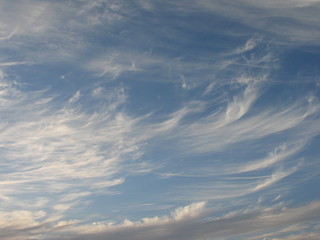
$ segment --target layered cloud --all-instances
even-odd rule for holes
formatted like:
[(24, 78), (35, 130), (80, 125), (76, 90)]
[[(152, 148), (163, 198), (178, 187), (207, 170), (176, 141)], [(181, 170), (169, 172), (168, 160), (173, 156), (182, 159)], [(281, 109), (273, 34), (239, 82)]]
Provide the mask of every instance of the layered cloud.
[[(229, 213), (223, 216), (199, 221), (200, 217), (212, 213), (212, 209), (206, 209), (204, 203), (199, 202), (176, 210), (170, 216), (166, 216), (150, 218), (145, 218), (138, 222), (132, 222), (126, 219), (122, 224), (116, 225), (109, 223), (95, 223), (90, 226), (75, 227), (71, 222), (60, 229), (69, 232), (73, 229), (77, 232), (83, 232), (83, 234), (79, 234), (75, 237), (68, 237), (62, 239), (104, 239), (108, 238), (117, 239), (148, 239), (152, 238), (157, 240), (164, 239), (193, 239), (198, 238), (203, 239), (215, 237), (215, 239), (232, 237), (255, 239), (262, 239), (266, 237), (277, 236), (284, 234), (290, 234), (293, 239), (304, 236), (305, 237), (309, 236), (314, 238), (316, 233), (308, 233), (299, 235), (295, 234), (298, 230), (305, 229), (312, 229), (313, 224), (308, 225), (316, 220), (319, 213), (319, 203), (315, 202), (308, 205), (289, 209), (279, 206), (275, 206), (267, 208), (263, 207), (259, 207), (250, 209), (245, 209)], [(268, 234), (258, 234), (269, 229), (278, 229), (282, 229)], [(303, 221), (306, 225), (300, 227), (296, 225)]]
[[(204, 202), (198, 202), (185, 207), (178, 208), (169, 216), (165, 216), (149, 218), (144, 218), (140, 221), (134, 222), (127, 220), (120, 224), (116, 224), (111, 222), (96, 222), (90, 225), (83, 225), (77, 221), (72, 220), (68, 221), (61, 221), (49, 228), (50, 224), (31, 223), (35, 220), (42, 217), (44, 213), (38, 213), (34, 216), (27, 212), (14, 212), (10, 213), (10, 219), (14, 220), (15, 215), (19, 215), (18, 222), (16, 221), (13, 229), (13, 225), (9, 220), (6, 224), (6, 230), (2, 231), (2, 239), (11, 239), (10, 234), (14, 233), (16, 237), (13, 239), (24, 239), (31, 235), (40, 237), (44, 231), (49, 239), (89, 239), (104, 239), (108, 238), (117, 239), (181, 239), (193, 239), (197, 238), (204, 239), (212, 237), (219, 239), (220, 238), (237, 237), (243, 239), (265, 239), (266, 237), (274, 239), (303, 239), (307, 237), (314, 239), (317, 233), (317, 227), (314, 223), (317, 219), (319, 212), (319, 203), (315, 202), (307, 205), (288, 209), (280, 205), (276, 205), (271, 207), (253, 207), (250, 209), (244, 209), (229, 213), (219, 217), (208, 217), (204, 220), (199, 221), (203, 216), (212, 214), (212, 209), (206, 208)], [(28, 227), (24, 224), (24, 229), (19, 229), (19, 223), (24, 219), (28, 221)], [(4, 220), (8, 214), (2, 213), (1, 220)], [(262, 233), (272, 229), (275, 231), (268, 233)], [(315, 233), (308, 233), (311, 229)], [(57, 235), (51, 238), (51, 234)], [(65, 237), (59, 237), (62, 233)], [(279, 238), (276, 236), (288, 236)]]

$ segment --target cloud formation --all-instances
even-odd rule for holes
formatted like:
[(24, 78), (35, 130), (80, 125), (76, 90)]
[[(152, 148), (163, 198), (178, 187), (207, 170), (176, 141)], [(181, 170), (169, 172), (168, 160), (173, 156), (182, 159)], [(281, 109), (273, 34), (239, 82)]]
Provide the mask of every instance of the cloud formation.
[[(1, 162), (3, 175), (1, 180), (3, 205), (9, 208), (34, 206), (41, 209), (51, 205), (47, 210), (53, 209), (62, 212), (84, 197), (93, 193), (104, 192), (107, 188), (124, 183), (123, 177), (115, 177), (119, 172), (119, 163), (124, 167), (126, 161), (130, 162), (138, 158), (141, 153), (139, 145), (139, 139), (135, 140), (130, 137), (130, 133), (137, 120), (129, 117), (117, 110), (124, 100), (123, 92), (119, 89), (108, 99), (103, 99), (107, 106), (91, 112), (81, 110), (81, 94), (78, 90), (69, 100), (62, 104), (55, 102), (54, 97), (47, 97), (45, 91), (22, 92), (15, 84), (10, 82), (6, 76), (1, 79), (1, 113), (3, 113), (1, 121), (1, 153), (5, 160)], [(20, 199), (27, 191), (29, 195), (21, 203)], [(135, 171), (131, 164), (131, 172)], [(122, 172), (129, 171), (124, 168)], [(55, 202), (53, 206), (48, 203)], [(38, 201), (40, 206), (35, 205)], [(142, 167), (138, 167), (140, 172)]]
[(138, 240), (185, 239), (315, 239), (319, 232), (319, 196), (314, 190), (319, 178), (318, 148), (319, 134), (319, 107), (318, 32), (320, 2), (316, 0), (273, 1), (188, 0), (178, 3), (172, 0), (156, 1), (99, 0), (89, 1), (15, 1), (3, 0), (0, 6), (0, 239), (11, 240), (37, 239), (74, 240), (89, 239)]
[[(317, 202), (308, 205), (290, 209), (280, 208), (276, 206), (271, 208), (259, 208), (234, 212), (218, 218), (210, 219), (203, 221), (196, 221), (201, 214), (210, 212), (210, 209), (203, 209), (204, 203), (195, 203), (186, 207), (178, 209), (173, 213), (171, 218), (166, 217), (157, 217), (150, 219), (144, 219), (140, 222), (136, 223), (127, 221), (120, 225), (115, 226), (101, 223), (103, 225), (97, 224), (90, 227), (96, 229), (97, 233), (79, 235), (74, 238), (65, 238), (68, 239), (104, 239), (108, 238), (117, 239), (148, 239), (152, 238), (157, 240), (164, 239), (193, 239), (197, 238), (204, 239), (212, 237), (218, 238), (236, 236), (240, 237), (249, 234), (261, 232), (267, 229), (278, 228), (286, 228), (282, 232), (290, 233), (296, 230), (293, 226), (298, 222), (306, 222), (315, 220), (319, 211), (319, 203)], [(262, 239), (270, 234), (253, 237), (250, 239)], [(312, 237), (315, 234), (308, 234)], [(285, 226), (292, 226), (291, 228)]]

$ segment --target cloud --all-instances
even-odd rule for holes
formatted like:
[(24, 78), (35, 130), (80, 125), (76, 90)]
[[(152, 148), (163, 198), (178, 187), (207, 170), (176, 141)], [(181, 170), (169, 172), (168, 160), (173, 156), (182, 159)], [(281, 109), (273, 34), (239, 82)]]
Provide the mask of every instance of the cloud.
[(149, 137), (149, 138), (156, 137), (166, 134), (171, 131), (173, 131), (180, 128), (181, 124), (181, 122), (186, 116), (191, 115), (195, 113), (200, 112), (204, 110), (204, 103), (200, 101), (196, 101), (188, 103), (186, 107), (184, 107), (173, 113), (168, 116), (168, 119), (163, 121), (159, 123), (151, 124), (146, 128), (145, 135)]
[(104, 55), (95, 58), (88, 62), (86, 67), (90, 70), (96, 72), (99, 77), (109, 77), (113, 80), (119, 77), (122, 73), (129, 72), (134, 72), (143, 70), (136, 67), (135, 61), (140, 65), (146, 64), (143, 58), (144, 58), (141, 54), (127, 53), (122, 53), (119, 51), (115, 52), (111, 51), (106, 51)]
[(18, 0), (14, 3), (7, 1), (3, 1), (0, 13), (1, 17), (0, 32), (0, 39), (2, 42), (2, 49), (9, 49), (17, 53), (16, 57), (22, 59), (26, 62), (34, 64), (40, 64), (44, 62), (55, 62), (66, 61), (82, 63), (80, 60), (87, 49), (94, 49), (94, 44), (88, 40), (88, 35), (92, 35), (99, 27), (108, 28), (122, 20), (127, 9), (125, 4), (114, 1), (95, 1), (88, 3), (84, 1), (70, 2), (66, 4), (61, 2), (46, 2), (34, 0), (27, 2)]
[[(129, 239), (133, 240), (137, 239), (142, 240), (152, 238), (156, 240), (173, 239), (203, 239), (215, 237), (216, 238), (240, 237), (252, 235), (246, 239), (262, 239), (266, 237), (278, 236), (285, 233), (292, 233), (293, 240), (299, 237), (307, 236), (314, 237), (316, 233), (316, 228), (311, 228), (312, 232), (306, 233), (293, 234), (296, 231), (308, 228), (307, 225), (303, 226), (298, 226), (301, 222), (308, 223), (316, 223), (320, 209), (319, 202), (315, 202), (301, 206), (288, 208), (278, 205), (270, 207), (255, 207), (228, 213), (218, 217), (214, 217), (214, 213), (212, 209), (206, 208), (204, 202), (198, 202), (185, 207), (178, 208), (172, 212), (170, 216), (165, 216), (149, 218), (144, 218), (140, 221), (134, 222), (127, 220), (120, 224), (116, 224), (111, 222), (95, 222), (90, 225), (84, 225), (80, 222), (76, 220), (64, 221), (59, 221), (52, 227), (43, 223), (34, 223), (34, 219), (40, 219), (45, 216), (45, 212), (39, 212), (32, 214), (29, 212), (23, 212), (1, 213), (1, 221), (9, 217), (14, 221), (14, 216), (19, 217), (15, 222), (7, 221), (6, 229), (1, 239), (11, 239), (9, 232), (15, 233), (16, 239), (22, 239), (28, 236), (32, 237), (41, 236), (41, 231), (46, 230), (46, 239), (91, 239), (95, 240), (108, 238), (125, 240)], [(28, 220), (31, 216), (33, 221), (28, 221), (28, 225), (23, 225), (25, 228), (16, 228), (21, 221)], [(261, 233), (267, 231), (274, 233), (261, 235)], [(273, 231), (280, 228), (283, 230)], [(21, 238), (17, 238), (20, 234)]]
[(306, 43), (317, 44), (316, 39), (320, 37), (316, 30), (319, 23), (316, 13), (320, 6), (319, 1), (258, 1), (244, 0), (236, 3), (229, 1), (208, 1), (204, 0), (199, 2), (207, 11), (211, 11), (229, 18), (232, 18), (241, 23), (254, 28), (259, 31), (272, 33), (285, 40), (283, 41), (288, 43), (287, 40), (292, 41), (293, 44), (298, 43)]
[(262, 37), (260, 36), (255, 36), (247, 41), (244, 46), (239, 47), (235, 49), (235, 50), (230, 53), (230, 55), (237, 54), (241, 54), (245, 53), (254, 49), (258, 46), (261, 41), (262, 43)]
[(1, 224), (1, 228), (8, 228), (12, 226), (13, 225), (17, 228), (26, 228), (33, 227), (38, 225), (38, 223), (36, 223), (37, 219), (43, 218), (46, 214), (46, 213), (42, 211), (34, 212), (35, 213), (28, 211), (15, 211), (11, 212), (1, 212), (0, 214)]
[(298, 144), (295, 146), (291, 146), (291, 148), (290, 148), (285, 144), (280, 145), (271, 152), (270, 152), (266, 158), (262, 159), (252, 163), (249, 163), (245, 165), (240, 167), (241, 168), (235, 171), (239, 172), (243, 172), (259, 170), (264, 168), (269, 167), (278, 162), (286, 159), (297, 153), (301, 150), (304, 145), (303, 142), (302, 144)]
[[(304, 103), (296, 103), (283, 109), (264, 110), (263, 112), (243, 119), (240, 119), (248, 110), (255, 96), (251, 94), (242, 100), (236, 98), (232, 103), (228, 105), (225, 112), (218, 113), (214, 113), (207, 117), (193, 124), (186, 127), (182, 134), (186, 136), (181, 139), (183, 146), (187, 145), (189, 150), (193, 150), (198, 152), (215, 151), (225, 149), (226, 147), (239, 142), (262, 138), (274, 134), (293, 129), (298, 126), (303, 126), (304, 121), (315, 113), (313, 109), (319, 108), (316, 106), (309, 105), (310, 111), (305, 109)], [(302, 134), (298, 129), (297, 134)], [(254, 95), (255, 90), (251, 90)], [(317, 131), (316, 129), (312, 129), (312, 131)], [(307, 136), (309, 132), (304, 134)], [(219, 142), (215, 140), (219, 138)]]
[[(303, 239), (307, 237), (311, 239), (316, 236), (317, 233), (315, 233), (312, 231), (316, 231), (316, 229), (312, 227), (308, 226), (308, 224), (302, 225), (303, 224), (298, 224), (296, 225), (292, 225), (288, 227), (283, 228), (279, 230), (264, 234), (260, 235), (256, 235), (252, 237), (248, 238), (248, 240), (255, 240), (262, 239), (260, 240), (267, 239)], [(313, 232), (311, 233), (300, 233), (305, 231), (311, 231)], [(289, 235), (287, 234), (293, 234), (291, 235), (287, 236)], [(279, 237), (281, 238), (277, 238), (277, 236)]]
[(195, 203), (189, 206), (183, 207), (176, 209), (172, 215), (174, 220), (178, 221), (181, 220), (197, 217), (202, 213), (205, 206), (205, 202), (197, 202), (199, 203)]
[[(169, 174), (163, 177), (178, 179), (200, 179), (197, 184), (193, 183), (186, 185), (177, 184), (172, 187), (176, 195), (168, 197), (175, 201), (188, 201), (186, 200), (198, 201), (202, 200), (209, 201), (218, 201), (223, 200), (231, 203), (233, 199), (246, 198), (250, 198), (250, 200), (247, 199), (247, 204), (260, 196), (271, 196), (279, 193), (279, 189), (285, 190), (289, 189), (292, 185), (297, 183), (299, 181), (290, 180), (286, 179), (300, 170), (304, 168), (300, 166), (290, 168), (281, 166), (262, 173), (258, 171), (251, 174), (229, 174), (227, 170), (225, 173), (223, 168), (227, 166), (217, 164), (217, 169), (211, 171), (201, 167), (193, 169), (190, 173), (180, 174)], [(299, 180), (300, 184), (304, 180)], [(213, 180), (215, 184), (211, 184)], [(213, 179), (211, 181), (206, 179)], [(273, 201), (277, 202), (278, 199)]]
[[(220, 217), (208, 217), (203, 220), (203, 214), (208, 215), (213, 214), (212, 210), (204, 207), (204, 203), (194, 203), (189, 206), (178, 209), (172, 213), (171, 217), (167, 216), (150, 218), (137, 222), (125, 221), (121, 224), (117, 225), (110, 223), (95, 223), (91, 225), (81, 226), (76, 226), (77, 222), (64, 225), (66, 226), (60, 230), (68, 232), (69, 236), (59, 238), (62, 239), (91, 239), (96, 240), (109, 238), (114, 239), (120, 239), (124, 240), (129, 239), (133, 240), (137, 239), (142, 240), (151, 238), (156, 240), (173, 239), (185, 239), (189, 240), (196, 239), (240, 237), (251, 234), (251, 239), (262, 239), (260, 232), (271, 231), (277, 228), (283, 228), (282, 233), (287, 233), (293, 232), (298, 229), (294, 225), (301, 222), (310, 223), (315, 223), (320, 210), (319, 202), (316, 202), (298, 207), (286, 208), (282, 206), (264, 207), (258, 207), (250, 209), (245, 209), (226, 214)], [(317, 233), (313, 232), (308, 234), (312, 237)], [(181, 215), (181, 219), (176, 217)]]
[(296, 168), (285, 171), (279, 171), (272, 174), (272, 176), (261, 182), (251, 190), (253, 192), (258, 191), (262, 189), (270, 186), (276, 182), (288, 176), (294, 172), (295, 172), (297, 168)]
[[(17, 209), (43, 209), (50, 212), (50, 216), (57, 216), (61, 218), (64, 213), (76, 205), (81, 205), (84, 198), (93, 194), (113, 194), (107, 189), (121, 184), (125, 181), (124, 177), (128, 172), (137, 174), (150, 171), (149, 165), (141, 163), (136, 165), (131, 163), (141, 156), (141, 140), (138, 136), (132, 137), (135, 132), (134, 127), (139, 120), (129, 116), (119, 109), (125, 99), (124, 92), (116, 89), (105, 96), (82, 94), (77, 90), (66, 102), (57, 102), (55, 97), (49, 96), (47, 91), (22, 91), (24, 85), (15, 84), (8, 75), (2, 73), (0, 97), (1, 127), (1, 155), (6, 159), (1, 162), (1, 180), (0, 178), (2, 206), (8, 210)], [(83, 105), (83, 99), (93, 98), (100, 98), (101, 104), (92, 109), (84, 110)]]
[(253, 84), (251, 84), (247, 86), (243, 92), (243, 95), (238, 97), (239, 96), (234, 97), (233, 101), (228, 105), (226, 110), (225, 115), (226, 122), (231, 122), (235, 121), (239, 119), (247, 113), (250, 108), (250, 107), (257, 97), (256, 94), (257, 92)]
[(1, 62), (0, 65), (0, 67), (3, 67), (14, 66), (27, 64), (27, 62)]
[[(152, 228), (150, 229), (161, 227), (165, 228), (171, 224), (184, 224), (194, 220), (202, 216), (205, 212), (205, 202), (197, 202), (187, 206), (178, 208), (169, 215), (161, 216), (160, 217), (156, 216), (151, 218), (143, 218), (139, 221), (134, 222), (126, 219), (120, 224), (116, 224), (112, 222), (95, 222), (89, 225), (80, 225), (78, 221), (68, 222), (65, 224), (58, 223), (57, 227), (61, 228), (61, 232), (66, 232), (73, 234), (78, 235), (76, 239), (81, 239), (84, 237), (91, 237), (100, 239), (99, 235), (105, 235), (105, 233), (112, 236), (113, 235), (126, 236), (128, 230), (129, 232), (147, 228), (145, 229)], [(61, 239), (65, 239), (63, 236)], [(67, 236), (66, 239), (70, 239)], [(72, 235), (70, 238), (73, 239)]]
[[(285, 49), (302, 44), (318, 44), (319, 0), (269, 1), (228, 1), (187, 0), (182, 4), (172, 0), (156, 1), (118, 1), (110, 0), (80, 1), (6, 1), (1, 2), (0, 19), (1, 62), (0, 67), (0, 133), (1, 177), (0, 239), (12, 240), (33, 239), (119, 239), (123, 240), (166, 239), (198, 239), (238, 237), (275, 238), (315, 238), (316, 227), (308, 233), (289, 227), (303, 222), (314, 223), (319, 215), (319, 202), (299, 206), (273, 205), (285, 200), (287, 190), (295, 184), (302, 184), (304, 171), (313, 176), (318, 174), (315, 161), (305, 153), (314, 137), (319, 135), (317, 90), (305, 90), (289, 99), (277, 96), (285, 92), (294, 93), (290, 87), (274, 85), (282, 59), (278, 44), (286, 43)], [(140, 202), (150, 202), (150, 209), (139, 212)], [(148, 185), (148, 196), (132, 189), (141, 189)], [(106, 208), (94, 205), (106, 198)], [(169, 208), (183, 205), (170, 213), (162, 213)], [(156, 91), (148, 90), (149, 84), (154, 84)], [(122, 198), (107, 198), (117, 194), (123, 194)], [(219, 202), (227, 206), (219, 210)], [(123, 208), (122, 201), (131, 202)], [(158, 89), (163, 96), (157, 98)], [(278, 230), (277, 234), (265, 233)]]
[[(221, 16), (227, 21), (233, 20), (241, 26), (249, 27), (252, 34), (252, 30), (262, 34), (268, 33), (266, 35), (272, 34), (276, 37), (275, 42), (285, 44), (290, 44), (294, 45), (299, 44), (318, 44), (319, 34), (317, 27), (319, 24), (319, 19), (317, 13), (320, 7), (320, 2), (317, 0), (302, 1), (304, 0), (290, 1), (261, 1), (243, 0), (235, 2), (233, 1), (220, 1), (222, 0), (210, 1), (206, 0), (196, 1), (192, 0), (186, 1), (184, 5), (178, 4), (172, 0), (168, 0), (165, 5), (161, 7), (154, 3), (152, 7), (147, 7), (153, 11), (164, 8), (168, 11), (172, 11), (183, 16), (188, 16), (201, 13), (209, 14)], [(226, 29), (224, 33), (239, 36), (239, 32), (232, 29)], [(245, 28), (242, 33), (243, 37), (249, 30)]]
[(78, 91), (69, 99), (69, 103), (72, 103), (78, 101), (80, 97), (80, 91)]
[[(306, 97), (297, 97), (295, 101), (283, 101), (279, 104), (273, 105), (266, 96), (269, 87), (273, 82), (272, 73), (277, 70), (280, 64), (268, 47), (260, 53), (250, 53), (250, 58), (243, 60), (243, 64), (235, 64), (241, 61), (232, 61), (238, 68), (239, 72), (235, 71), (224, 81), (213, 79), (196, 90), (203, 91), (204, 100), (184, 102), (184, 104), (161, 121), (150, 124), (146, 123), (152, 119), (152, 114), (147, 116), (141, 128), (149, 147), (149, 151), (153, 151), (152, 146), (163, 146), (170, 154), (164, 154), (161, 160), (163, 164), (156, 171), (161, 178), (179, 182), (183, 180), (192, 182), (197, 179), (197, 184), (173, 184), (168, 191), (178, 193), (168, 197), (173, 200), (211, 201), (243, 197), (256, 194), (266, 194), (277, 193), (279, 188), (286, 189), (301, 180), (292, 180), (291, 175), (298, 174), (309, 168), (308, 164), (313, 160), (304, 161), (300, 155), (311, 140), (319, 133), (316, 117), (319, 112), (319, 107), (316, 97), (311, 93)], [(240, 59), (246, 56), (248, 49), (239, 51)], [(253, 39), (257, 48), (263, 48), (258, 40)], [(219, 69), (222, 73), (229, 72), (228, 67)], [(267, 68), (255, 68), (259, 65)]]

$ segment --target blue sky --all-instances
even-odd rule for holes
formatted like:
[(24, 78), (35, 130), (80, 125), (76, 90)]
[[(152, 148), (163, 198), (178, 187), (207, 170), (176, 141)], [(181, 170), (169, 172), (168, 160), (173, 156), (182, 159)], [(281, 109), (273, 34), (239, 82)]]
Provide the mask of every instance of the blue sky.
[(66, 1), (2, 0), (0, 7), (0, 239), (11, 240), (86, 240), (150, 240), (236, 240), (240, 239), (261, 240), (314, 240), (320, 233), (319, 169), (320, 115), (319, 93), (320, 89), (320, 31), (320, 0), (181, 0), (135, 0), (72, 0)]

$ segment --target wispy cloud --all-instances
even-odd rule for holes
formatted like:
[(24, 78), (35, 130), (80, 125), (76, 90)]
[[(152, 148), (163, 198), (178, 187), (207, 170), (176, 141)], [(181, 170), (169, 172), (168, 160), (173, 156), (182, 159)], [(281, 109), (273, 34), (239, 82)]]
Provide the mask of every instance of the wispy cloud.
[(80, 1), (78, 2), (69, 2), (66, 8), (64, 3), (54, 2), (46, 2), (32, 1), (27, 3), (23, 1), (19, 1), (12, 3), (9, 1), (3, 1), (1, 11), (0, 38), (2, 42), (2, 48), (18, 51), (18, 58), (23, 58), (25, 61), (34, 63), (53, 62), (64, 60), (79, 61), (88, 48), (93, 46), (85, 35), (90, 35), (99, 27), (103, 26), (104, 28), (112, 26), (123, 19), (124, 13), (128, 10), (125, 4), (113, 1), (96, 1), (88, 3)]
[(10, 66), (23, 65), (28, 63), (26, 62), (1, 62), (0, 65), (0, 67), (6, 67)]
[[(226, 18), (226, 20), (232, 19), (236, 21), (241, 25), (248, 26), (260, 32), (265, 32), (275, 34), (278, 39), (276, 41), (288, 44), (288, 39), (291, 44), (301, 44), (308, 43), (317, 44), (317, 40), (319, 37), (319, 31), (317, 31), (317, 27), (319, 24), (319, 19), (316, 14), (319, 10), (320, 5), (318, 0), (312, 1), (314, 0), (305, 1), (301, 0), (293, 1), (261, 1), (243, 0), (235, 2), (233, 1), (222, 1), (218, 0), (214, 1), (203, 0), (199, 1), (189, 0), (184, 5), (178, 4), (174, 1), (168, 0), (166, 5), (168, 11), (172, 10), (182, 15), (187, 15), (196, 14), (200, 12), (208, 14), (213, 14), (222, 16)], [(240, 35), (240, 32), (235, 32), (231, 29), (229, 30), (225, 30), (226, 34)], [(151, 7), (147, 8), (153, 11), (158, 8), (163, 9), (155, 4)], [(244, 30), (241, 34), (247, 34)]]
[(262, 40), (262, 37), (260, 36), (255, 36), (247, 41), (244, 46), (239, 47), (235, 49), (235, 50), (228, 54), (231, 54), (229, 55), (238, 54), (242, 54), (246, 52), (250, 51), (256, 48)]
[[(279, 37), (292, 40), (292, 43), (317, 43), (318, 33), (316, 29), (319, 21), (314, 13), (320, 9), (319, 1), (257, 1), (244, 0), (236, 3), (229, 1), (227, 2), (223, 1), (200, 1), (198, 5), (201, 5), (210, 11), (214, 11), (215, 13), (224, 15), (224, 16), (233, 18), (241, 23), (255, 28), (260, 31), (261, 30), (277, 34)], [(225, 4), (229, 5), (227, 8)], [(284, 21), (277, 21), (281, 19)]]
[[(1, 198), (8, 210), (23, 207), (41, 209), (45, 208), (45, 211), (66, 211), (76, 202), (80, 204), (82, 198), (94, 193), (102, 192), (107, 193), (110, 187), (121, 184), (126, 180), (119, 174), (121, 168), (122, 174), (126, 171), (135, 172), (135, 166), (129, 163), (136, 160), (141, 155), (140, 142), (139, 138), (131, 139), (133, 128), (138, 120), (131, 117), (120, 111), (119, 107), (123, 102), (124, 96), (122, 91), (114, 91), (108, 102), (108, 98), (102, 99), (106, 105), (97, 106), (94, 111), (84, 111), (81, 106), (83, 97), (96, 97), (100, 95), (82, 96), (78, 90), (69, 100), (62, 104), (56, 102), (54, 97), (48, 97), (46, 91), (29, 91), (23, 92), (6, 78), (10, 76), (4, 76), (1, 80), (1, 117), (2, 126), (0, 138), (1, 142), (1, 154), (7, 159), (1, 162), (2, 172), (0, 183), (2, 187)], [(136, 171), (148, 171), (147, 165), (139, 165)], [(29, 194), (22, 203), (19, 198), (27, 193)], [(38, 200), (44, 203), (39, 205), (35, 204)], [(130, 165), (131, 169), (126, 170), (126, 164)], [(51, 208), (49, 202), (55, 202)], [(62, 204), (66, 207), (55, 207)]]
[[(293, 105), (283, 109), (274, 110), (265, 110), (259, 114), (248, 117), (244, 119), (240, 119), (247, 111), (254, 96), (250, 95), (247, 99), (240, 100), (236, 99), (227, 107), (226, 111), (219, 114), (213, 114), (199, 122), (187, 127), (184, 134), (189, 137), (182, 140), (191, 149), (198, 151), (211, 151), (225, 148), (229, 145), (242, 141), (248, 141), (253, 139), (257, 139), (265, 137), (269, 135), (292, 129), (302, 124), (309, 117), (314, 113), (313, 109), (317, 109), (319, 107), (311, 105), (306, 109), (303, 103), (294, 103)], [(215, 139), (219, 139), (219, 141), (215, 141)]]
[(143, 55), (131, 53), (123, 53), (119, 52), (106, 51), (104, 55), (95, 58), (88, 63), (86, 67), (90, 70), (96, 72), (99, 77), (109, 77), (113, 80), (120, 76), (121, 73), (128, 72), (132, 72), (141, 71), (142, 69), (137, 68), (136, 64), (141, 65), (145, 65), (146, 63)]
[(320, 134), (317, 68), (308, 67), (300, 71), (310, 71), (310, 81), (303, 83), (307, 86), (300, 89), (302, 80), (289, 80), (285, 74), (292, 69), (287, 67), (286, 52), (301, 45), (319, 45), (319, 0), (274, 1), (186, 0), (181, 3), (172, 0), (156, 1), (97, 0), (93, 1), (15, 1), (3, 0), (0, 5), (0, 187), (0, 239), (8, 240), (41, 239), (76, 240), (86, 239), (141, 240), (234, 238), (253, 239), (314, 239), (319, 230), (318, 226), (320, 205), (314, 198), (303, 200), (290, 196), (290, 202), (286, 202), (288, 194), (296, 194), (296, 188), (319, 175), (315, 139)]
[(248, 163), (247, 165), (243, 166), (242, 165), (238, 171), (239, 172), (243, 172), (259, 170), (268, 167), (272, 166), (274, 164), (284, 160), (300, 151), (304, 145), (305, 144), (299, 144), (295, 146), (291, 146), (289, 149), (286, 144), (282, 144), (275, 149), (271, 152), (270, 152), (266, 158), (262, 159), (259, 160), (252, 163)]

